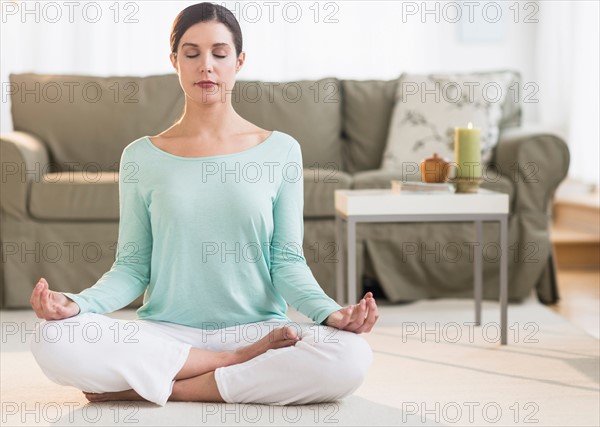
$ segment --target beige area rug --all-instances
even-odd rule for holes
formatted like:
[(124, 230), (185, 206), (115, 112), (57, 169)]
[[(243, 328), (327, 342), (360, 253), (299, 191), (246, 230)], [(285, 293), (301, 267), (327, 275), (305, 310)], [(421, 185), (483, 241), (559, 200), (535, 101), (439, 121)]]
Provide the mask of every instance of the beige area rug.
[[(381, 305), (379, 323), (371, 333), (363, 334), (374, 350), (373, 364), (364, 383), (352, 396), (334, 403), (283, 407), (262, 405), (169, 402), (162, 408), (150, 403), (127, 402), (90, 404), (76, 388), (55, 385), (43, 375), (28, 350), (27, 342), (13, 332), (15, 327), (31, 330), (38, 319), (29, 311), (2, 311), (1, 393), (2, 425), (135, 425), (154, 426), (221, 425), (275, 426), (284, 425), (386, 426), (397, 425), (507, 426), (515, 425), (564, 426), (596, 426), (600, 424), (599, 407), (599, 341), (569, 323), (545, 307), (531, 299), (524, 303), (509, 306), (509, 346), (500, 346), (498, 339), (499, 308), (495, 302), (484, 302), (483, 327), (473, 328), (474, 309), (472, 300), (435, 300), (403, 305)], [(110, 317), (135, 319), (134, 311), (118, 311)], [(303, 315), (291, 310), (290, 317), (296, 321), (307, 321)]]

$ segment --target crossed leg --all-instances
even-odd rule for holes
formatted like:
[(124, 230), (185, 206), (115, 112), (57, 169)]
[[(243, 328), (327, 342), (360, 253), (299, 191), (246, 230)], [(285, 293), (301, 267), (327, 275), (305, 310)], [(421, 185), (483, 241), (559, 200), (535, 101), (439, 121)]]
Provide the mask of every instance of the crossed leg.
[[(292, 346), (301, 339), (292, 327), (283, 326), (270, 332), (258, 342), (230, 351), (215, 352), (196, 348), (192, 348), (184, 365), (174, 378), (174, 383), (172, 393), (168, 400), (177, 401), (225, 402), (218, 390), (214, 373), (216, 368), (242, 363), (264, 353), (268, 350)], [(125, 391), (97, 393), (83, 392), (87, 399), (92, 402), (120, 400), (118, 401), (145, 400), (134, 389), (124, 390)]]

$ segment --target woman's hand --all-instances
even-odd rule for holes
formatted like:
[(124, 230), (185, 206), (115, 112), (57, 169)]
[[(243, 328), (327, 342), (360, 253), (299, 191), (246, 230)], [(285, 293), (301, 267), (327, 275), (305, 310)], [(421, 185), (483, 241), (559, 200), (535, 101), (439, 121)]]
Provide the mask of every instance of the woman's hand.
[(376, 303), (371, 292), (367, 292), (358, 304), (349, 306), (339, 310), (329, 315), (324, 323), (329, 326), (344, 330), (350, 331), (359, 334), (364, 332), (369, 333), (379, 316)]
[(50, 291), (47, 281), (42, 277), (33, 290), (30, 303), (38, 318), (42, 318), (46, 320), (59, 320), (71, 317), (76, 315), (80, 312), (80, 308), (75, 302), (59, 292)]

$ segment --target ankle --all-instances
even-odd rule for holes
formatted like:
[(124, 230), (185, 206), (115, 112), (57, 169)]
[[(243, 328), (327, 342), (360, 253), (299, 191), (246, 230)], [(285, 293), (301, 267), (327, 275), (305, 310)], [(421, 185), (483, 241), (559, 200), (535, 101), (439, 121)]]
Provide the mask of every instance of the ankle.
[(221, 358), (223, 366), (228, 366), (244, 362), (243, 357), (241, 353), (235, 350), (232, 351), (227, 351), (221, 352)]

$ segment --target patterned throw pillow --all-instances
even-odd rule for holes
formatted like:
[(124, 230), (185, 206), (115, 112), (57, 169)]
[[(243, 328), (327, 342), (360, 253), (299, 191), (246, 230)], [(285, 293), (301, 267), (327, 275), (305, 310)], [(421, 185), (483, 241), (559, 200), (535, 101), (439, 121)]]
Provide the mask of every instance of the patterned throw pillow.
[(509, 95), (510, 86), (514, 79), (514, 72), (499, 72), (464, 74), (438, 74), (420, 75), (404, 73), (400, 76), (396, 92), (394, 109), (390, 123), (387, 142), (382, 161), (381, 169), (402, 172), (413, 171), (412, 176), (406, 176), (407, 180), (420, 179), (420, 174), (414, 174), (415, 168), (419, 169), (421, 160), (431, 156), (434, 152), (454, 163), (454, 127), (467, 127), (469, 122), (481, 131), (481, 142), (482, 162), (484, 166), (491, 160), (494, 148), (498, 142), (499, 124), (502, 118), (502, 108)]

